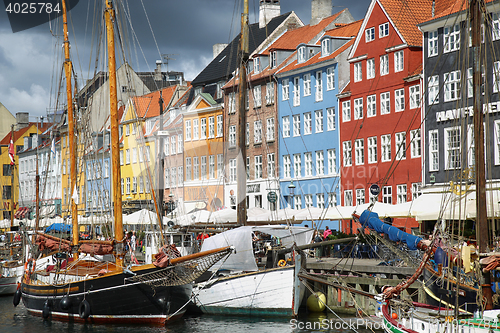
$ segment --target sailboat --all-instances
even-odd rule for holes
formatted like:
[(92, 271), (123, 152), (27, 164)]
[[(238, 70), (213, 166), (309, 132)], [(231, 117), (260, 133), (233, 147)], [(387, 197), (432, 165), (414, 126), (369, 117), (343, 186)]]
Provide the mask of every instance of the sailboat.
[[(108, 59), (110, 90), (111, 134), (113, 176), (114, 216), (114, 240), (79, 240), (78, 229), (78, 217), (75, 200), (72, 196), (72, 241), (40, 234), (37, 241), (53, 251), (52, 258), (57, 262), (53, 270), (39, 270), (33, 256), (27, 260), (23, 279), (20, 287), (14, 296), (14, 306), (22, 301), (30, 314), (60, 320), (97, 323), (129, 323), (162, 324), (182, 316), (191, 297), (192, 282), (202, 274), (213, 264), (231, 252), (229, 247), (181, 257), (172, 245), (164, 245), (153, 264), (146, 265), (124, 266), (124, 254), (120, 179), (119, 146), (116, 87), (116, 74), (113, 19), (114, 15), (113, 1), (107, 0), (105, 14), (108, 42)], [(76, 170), (75, 159), (76, 153), (71, 82), (71, 71), (66, 10), (66, 2), (62, 0), (66, 72), (68, 119), (71, 164), (70, 168), (71, 188), (75, 188), (76, 180)]]

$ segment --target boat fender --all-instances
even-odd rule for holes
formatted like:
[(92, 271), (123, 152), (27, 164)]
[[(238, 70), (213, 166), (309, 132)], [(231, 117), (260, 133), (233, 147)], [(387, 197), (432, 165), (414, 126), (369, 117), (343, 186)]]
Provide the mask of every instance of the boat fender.
[(59, 305), (62, 310), (68, 310), (70, 308), (71, 304), (71, 299), (67, 295), (63, 297), (60, 302)]
[(17, 289), (15, 293), (14, 294), (13, 304), (16, 308), (19, 303), (20, 303), (21, 297), (22, 294), (20, 289)]
[(278, 261), (278, 265), (279, 267), (283, 267), (286, 266), (286, 261), (282, 259)]
[(33, 258), (29, 258), (26, 262), (24, 266), (26, 275), (28, 280), (28, 282), (31, 276), (35, 271), (35, 262)]
[(79, 310), (79, 314), (80, 318), (85, 319), (86, 319), (89, 317), (90, 313), (90, 304), (85, 299), (80, 303)]
[(49, 318), (51, 310), (50, 307), (51, 304), (50, 304), (49, 300), (46, 300), (43, 307), (42, 312), (42, 317), (45, 319)]

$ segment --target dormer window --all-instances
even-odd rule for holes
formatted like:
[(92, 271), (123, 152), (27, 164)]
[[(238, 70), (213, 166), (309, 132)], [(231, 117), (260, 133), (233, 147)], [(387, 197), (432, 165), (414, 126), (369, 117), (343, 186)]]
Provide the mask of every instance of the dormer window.
[(372, 27), (365, 30), (365, 34), (366, 42), (369, 42), (374, 40), (375, 38), (375, 29), (376, 28)]
[(306, 47), (304, 46), (302, 46), (298, 48), (298, 63), (302, 63), (306, 61)]
[(322, 40), (321, 44), (321, 48), (322, 56), (326, 56), (330, 55), (331, 51), (331, 42), (329, 38), (326, 38)]
[(260, 72), (260, 58), (256, 57), (258, 58), (254, 58), (253, 63), (254, 61), (254, 73), (256, 74)]
[(195, 90), (195, 96), (200, 95), (202, 92), (202, 87), (196, 87)]
[(277, 64), (277, 51), (274, 51), (270, 53), (271, 57), (270, 68), (276, 68)]

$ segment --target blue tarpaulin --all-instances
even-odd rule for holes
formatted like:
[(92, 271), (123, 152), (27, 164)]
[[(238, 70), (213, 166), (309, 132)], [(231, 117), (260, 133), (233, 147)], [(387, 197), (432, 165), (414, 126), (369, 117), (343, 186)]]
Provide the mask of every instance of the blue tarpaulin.
[(72, 231), (72, 226), (67, 224), (61, 223), (55, 223), (49, 226), (45, 229), (45, 233), (51, 232), (68, 232), (68, 233)]
[(400, 230), (396, 227), (389, 225), (385, 223), (380, 220), (377, 213), (371, 212), (369, 210), (365, 210), (361, 215), (359, 219), (360, 223), (365, 227), (367, 227), (379, 233), (383, 233), (388, 235), (391, 240), (396, 242), (400, 241), (405, 242), (410, 250), (417, 250), (417, 244), (423, 239)]

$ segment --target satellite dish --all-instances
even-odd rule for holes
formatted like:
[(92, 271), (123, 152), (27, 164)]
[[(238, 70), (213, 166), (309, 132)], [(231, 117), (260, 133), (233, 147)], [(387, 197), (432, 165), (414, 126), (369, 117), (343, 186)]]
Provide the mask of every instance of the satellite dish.
[(176, 224), (172, 221), (168, 221), (167, 224), (168, 227), (171, 228)]

